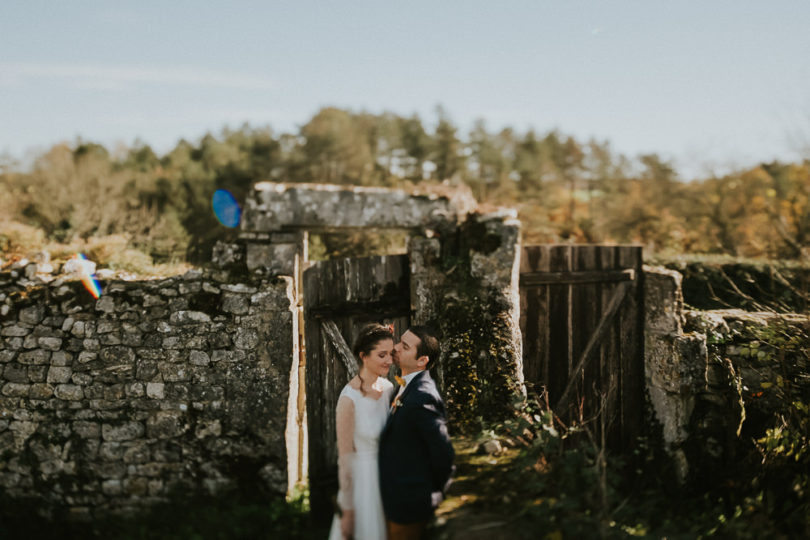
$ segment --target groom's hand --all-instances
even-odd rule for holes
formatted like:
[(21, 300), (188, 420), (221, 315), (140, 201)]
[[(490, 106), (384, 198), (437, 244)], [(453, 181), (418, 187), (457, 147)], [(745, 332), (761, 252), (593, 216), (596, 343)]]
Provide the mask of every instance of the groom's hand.
[(349, 540), (353, 540), (354, 528), (354, 510), (344, 510), (341, 519), (341, 532), (343, 539)]

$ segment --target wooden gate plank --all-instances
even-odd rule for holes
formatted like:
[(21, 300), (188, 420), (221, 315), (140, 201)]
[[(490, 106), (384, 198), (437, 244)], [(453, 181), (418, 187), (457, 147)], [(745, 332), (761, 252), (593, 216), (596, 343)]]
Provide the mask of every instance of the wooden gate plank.
[[(552, 405), (558, 400), (564, 388), (573, 367), (572, 349), (571, 292), (571, 284), (549, 285), (549, 305), (547, 314), (549, 331), (548, 393)], [(555, 245), (550, 248), (549, 265), (549, 270), (553, 272), (571, 272), (571, 256), (572, 246), (566, 245)]]
[(341, 361), (346, 370), (347, 376), (347, 382), (357, 374), (358, 370), (354, 356), (337, 327), (334, 321), (330, 319), (326, 319), (321, 321), (322, 328), (329, 339), (330, 343), (334, 348), (339, 360)]
[[(524, 357), (524, 378), (526, 382), (537, 387), (547, 384), (549, 379), (549, 328), (548, 324), (549, 286), (544, 286), (530, 288), (520, 287), (520, 326), (522, 334)], [(522, 250), (520, 272), (548, 272), (550, 267), (550, 246), (528, 246)]]
[(580, 355), (574, 368), (571, 376), (558, 402), (558, 407), (563, 408), (572, 389), (576, 385), (586, 363), (591, 356), (592, 351), (605, 332), (609, 327), (624, 300), (629, 296), (628, 293), (633, 286), (628, 283), (621, 283), (611, 299), (594, 332), (591, 336), (584, 350)]
[[(598, 284), (592, 281), (573, 283), (572, 290), (572, 299), (573, 303), (572, 316), (574, 332), (572, 354), (573, 358), (578, 360), (588, 345), (588, 341), (600, 319), (601, 313), (600, 299), (597, 295)], [(594, 374), (594, 369), (598, 370), (598, 365), (588, 362), (584, 368), (577, 370), (575, 361), (574, 375), (577, 379), (575, 388), (577, 400), (571, 400), (577, 404), (582, 402), (584, 407), (582, 411), (585, 419), (589, 419), (598, 409), (598, 377)], [(596, 252), (597, 246), (584, 245), (575, 247), (573, 258), (573, 264), (574, 274), (595, 274), (596, 269), (597, 256)]]
[[(603, 417), (608, 438), (608, 444), (616, 448), (621, 438), (613, 435), (619, 431), (613, 427), (619, 425), (616, 423), (618, 407), (618, 375), (619, 363), (618, 359), (619, 351), (618, 346), (620, 322), (618, 317), (614, 317), (614, 319), (604, 335), (600, 355), (602, 359), (600, 374), (603, 392), (606, 392), (606, 411)], [(602, 269), (611, 270), (618, 268), (617, 264), (616, 249), (612, 246), (602, 246), (599, 251), (599, 264)], [(617, 288), (616, 283), (604, 283), (601, 287), (600, 294), (602, 306), (608, 305)]]
[[(638, 330), (643, 327), (643, 289), (640, 285), (640, 280), (636, 280), (621, 313), (621, 340), (622, 412), (622, 443), (625, 447), (631, 444), (638, 433), (638, 429), (643, 419), (642, 413), (643, 399), (642, 391), (644, 378), (643, 365), (643, 331)], [(631, 246), (622, 246), (618, 253), (619, 263), (622, 267), (633, 268), (640, 274), (642, 261), (642, 252), (641, 247)]]

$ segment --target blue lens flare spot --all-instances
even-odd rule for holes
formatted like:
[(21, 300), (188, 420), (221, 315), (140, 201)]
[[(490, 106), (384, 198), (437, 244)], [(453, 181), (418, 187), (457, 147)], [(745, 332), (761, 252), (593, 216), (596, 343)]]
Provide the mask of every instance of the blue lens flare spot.
[(228, 191), (223, 189), (219, 189), (215, 191), (212, 199), (212, 203), (215, 215), (219, 222), (226, 227), (234, 228), (239, 225), (241, 217), (241, 210), (238, 203), (233, 195)]

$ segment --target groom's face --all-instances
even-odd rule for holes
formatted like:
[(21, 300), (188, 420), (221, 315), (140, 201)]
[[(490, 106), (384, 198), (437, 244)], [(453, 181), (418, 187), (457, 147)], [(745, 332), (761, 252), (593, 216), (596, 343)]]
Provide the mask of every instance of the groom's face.
[(400, 369), (403, 376), (418, 371), (424, 370), (427, 363), (427, 356), (418, 357), (417, 349), (421, 341), (417, 336), (409, 331), (406, 331), (401, 337), (400, 342), (395, 345), (393, 355), (393, 361)]

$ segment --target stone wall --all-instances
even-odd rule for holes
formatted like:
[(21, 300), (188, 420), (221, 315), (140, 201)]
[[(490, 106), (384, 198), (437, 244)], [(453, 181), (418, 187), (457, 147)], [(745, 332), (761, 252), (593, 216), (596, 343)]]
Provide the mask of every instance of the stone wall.
[(235, 281), (227, 273), (192, 270), (183, 275), (159, 280), (102, 282), (103, 293), (97, 301), (75, 280), (60, 278), (48, 283), (25, 281), (15, 273), (0, 273), (0, 491), (13, 498), (33, 498), (43, 507), (67, 507), (77, 515), (126, 510), (166, 499), (173, 488), (204, 489), (214, 493), (230, 487), (270, 496), (284, 494), (288, 487), (288, 454), (284, 434), (297, 403), (297, 355), (293, 349), (297, 322), (289, 277)]
[(485, 214), (471, 213), (459, 226), (439, 231), (438, 237), (412, 237), (408, 247), (411, 264), (411, 293), (414, 324), (429, 324), (438, 328), (442, 336), (442, 358), (436, 371), (444, 394), (451, 426), (456, 431), (477, 430), (480, 420), (497, 421), (509, 416), (514, 399), (525, 396), (522, 363), (522, 343), (519, 324), (519, 281), (520, 225), (513, 211), (500, 211)]
[(646, 322), (645, 335), (645, 374), (647, 395), (654, 418), (661, 425), (664, 447), (673, 460), (677, 474), (682, 482), (706, 482), (723, 470), (724, 466), (732, 461), (740, 448), (763, 436), (779, 414), (778, 381), (790, 380), (790, 384), (810, 380), (810, 367), (807, 363), (807, 350), (810, 346), (810, 316), (767, 312), (748, 312), (736, 309), (699, 311), (684, 309), (681, 288), (681, 274), (663, 268), (645, 267)]
[(710, 482), (739, 457), (751, 453), (753, 441), (765, 437), (767, 429), (781, 425), (780, 416), (788, 413), (787, 404), (794, 400), (806, 403), (810, 396), (810, 316), (801, 314), (764, 312), (748, 312), (737, 309), (703, 311), (685, 310), (685, 330), (705, 336), (707, 352), (703, 384), (695, 398), (695, 406), (688, 429), (690, 437), (684, 447), (690, 466), (690, 479), (695, 482)]
[(697, 395), (705, 385), (706, 363), (706, 351), (705, 336), (700, 334), (685, 334), (683, 330), (683, 302), (681, 290), (681, 275), (677, 272), (657, 267), (645, 266), (645, 385), (652, 412), (662, 427), (664, 442), (667, 452), (673, 457), (680, 480), (684, 482), (688, 474), (688, 464), (683, 448), (689, 436), (689, 426)]

